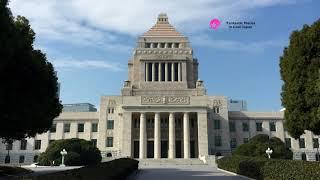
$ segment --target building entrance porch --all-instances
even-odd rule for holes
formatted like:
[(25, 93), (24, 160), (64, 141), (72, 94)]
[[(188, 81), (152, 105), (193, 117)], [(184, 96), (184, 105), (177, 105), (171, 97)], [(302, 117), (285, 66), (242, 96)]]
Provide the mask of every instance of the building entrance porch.
[(132, 113), (132, 144), (132, 157), (141, 159), (148, 158), (152, 158), (156, 159), (163, 158), (167, 158), (171, 159), (176, 158), (194, 158), (198, 157), (198, 126), (197, 113), (193, 112), (142, 112), (140, 113)]

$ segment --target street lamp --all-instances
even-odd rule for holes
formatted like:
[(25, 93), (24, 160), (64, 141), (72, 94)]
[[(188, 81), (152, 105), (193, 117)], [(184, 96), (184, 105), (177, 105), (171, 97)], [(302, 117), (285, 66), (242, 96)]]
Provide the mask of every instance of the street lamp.
[(269, 160), (271, 157), (271, 153), (272, 155), (273, 150), (268, 147), (269, 148), (265, 151), (268, 156)]
[(67, 152), (64, 148), (60, 153), (62, 156), (62, 161), (60, 166), (63, 167), (65, 167), (64, 160), (64, 156), (67, 155)]

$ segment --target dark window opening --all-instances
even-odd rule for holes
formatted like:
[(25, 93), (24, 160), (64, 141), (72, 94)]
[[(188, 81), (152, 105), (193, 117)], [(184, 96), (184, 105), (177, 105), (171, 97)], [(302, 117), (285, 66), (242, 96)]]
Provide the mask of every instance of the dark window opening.
[(172, 81), (172, 63), (168, 63), (168, 67), (167, 65), (168, 68), (168, 72), (167, 70), (168, 74), (168, 81)]
[(161, 63), (160, 66), (161, 64), (161, 73), (160, 71), (161, 75), (161, 81), (165, 81), (165, 63)]
[(145, 48), (150, 48), (151, 47), (151, 43), (145, 43)]
[(158, 72), (159, 68), (159, 63), (155, 63), (154, 68), (155, 66), (155, 76), (154, 74), (155, 78), (154, 80), (156, 81), (159, 81), (159, 70)]
[(178, 63), (174, 63), (174, 81), (178, 81)]

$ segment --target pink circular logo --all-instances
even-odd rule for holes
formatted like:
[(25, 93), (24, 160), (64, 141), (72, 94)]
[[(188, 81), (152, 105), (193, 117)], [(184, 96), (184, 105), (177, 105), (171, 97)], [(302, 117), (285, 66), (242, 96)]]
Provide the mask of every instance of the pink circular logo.
[(221, 22), (217, 19), (212, 19), (210, 22), (210, 28), (212, 29), (216, 29), (220, 26)]

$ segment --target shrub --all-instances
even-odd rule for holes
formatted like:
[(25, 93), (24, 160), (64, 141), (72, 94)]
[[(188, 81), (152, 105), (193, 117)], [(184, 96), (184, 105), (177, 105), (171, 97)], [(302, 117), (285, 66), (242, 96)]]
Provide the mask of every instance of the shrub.
[(83, 165), (90, 165), (100, 163), (102, 158), (99, 149), (92, 145), (92, 142), (81, 139), (67, 139), (65, 140), (57, 140), (51, 143), (50, 144), (47, 148), (45, 152), (40, 155), (38, 160), (40, 165), (51, 165), (54, 160), (54, 165), (58, 165), (61, 164), (61, 156), (60, 151), (64, 149), (69, 153), (65, 156), (65, 164), (68, 165), (74, 166)]
[(248, 143), (243, 144), (239, 146), (233, 151), (233, 155), (247, 156), (256, 157), (262, 157), (266, 158), (267, 156), (265, 152), (268, 147), (269, 147), (274, 151), (271, 155), (272, 158), (283, 159), (292, 159), (293, 154), (292, 151), (285, 146), (284, 142), (280, 141), (282, 140), (276, 137), (273, 137), (269, 139), (269, 136), (264, 134), (259, 134), (250, 139)]
[(292, 160), (274, 159), (269, 160), (264, 158), (259, 158), (240, 156), (231, 156), (229, 157), (225, 157), (221, 159), (217, 160), (218, 167), (229, 171), (256, 179), (260, 179), (271, 180), (275, 179), (279, 180), (284, 179), (282, 180), (291, 179), (319, 179), (320, 175), (320, 166), (319, 162), (299, 161)]

